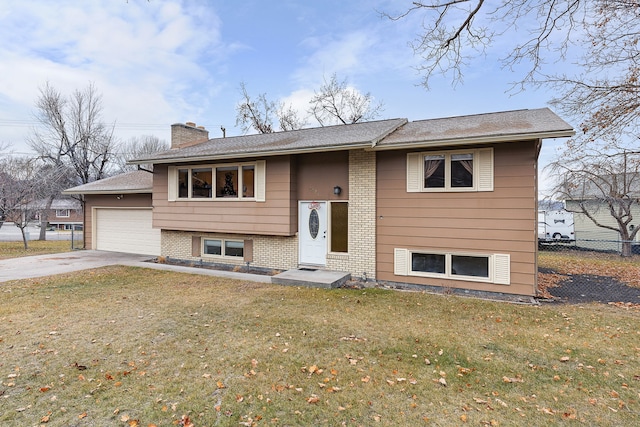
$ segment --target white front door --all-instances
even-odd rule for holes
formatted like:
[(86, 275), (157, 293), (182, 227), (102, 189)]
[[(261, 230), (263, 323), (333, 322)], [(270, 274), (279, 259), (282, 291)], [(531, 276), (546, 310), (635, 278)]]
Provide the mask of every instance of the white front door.
[(300, 202), (299, 213), (299, 263), (323, 266), (326, 264), (327, 244), (327, 202)]

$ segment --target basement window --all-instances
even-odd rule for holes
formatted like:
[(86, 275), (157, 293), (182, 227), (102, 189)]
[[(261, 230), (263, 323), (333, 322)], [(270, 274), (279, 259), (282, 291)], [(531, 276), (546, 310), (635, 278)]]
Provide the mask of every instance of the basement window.
[(223, 239), (202, 239), (202, 255), (207, 256), (225, 258), (232, 258), (236, 259), (244, 257), (244, 241), (229, 240)]
[(473, 254), (414, 250), (394, 248), (394, 274), (400, 276), (416, 276), (469, 281), (476, 281), (500, 284), (510, 284), (510, 254)]

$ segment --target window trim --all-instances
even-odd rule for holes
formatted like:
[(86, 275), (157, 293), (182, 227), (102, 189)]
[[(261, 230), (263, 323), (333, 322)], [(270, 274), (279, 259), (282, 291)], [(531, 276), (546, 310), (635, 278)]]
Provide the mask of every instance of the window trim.
[[(510, 254), (492, 254), (482, 253), (433, 250), (394, 248), (394, 274), (400, 276), (409, 276), (453, 280), (488, 283), (510, 285)], [(488, 259), (488, 277), (484, 277), (460, 275), (456, 275), (451, 272), (453, 256), (479, 257)], [(414, 253), (419, 254), (445, 255), (445, 274), (416, 271), (412, 270), (412, 257)]]
[[(69, 218), (71, 213), (71, 210), (69, 209), (56, 209), (55, 212), (57, 218)], [(61, 215), (58, 213), (63, 211), (67, 212), (66, 213), (66, 214)]]
[[(335, 200), (328, 203), (329, 207), (328, 222), (327, 227), (329, 239), (328, 246), (328, 254), (339, 255), (349, 255), (349, 233), (350, 229), (349, 220), (349, 202), (346, 200)], [(343, 252), (331, 251), (333, 240), (332, 215), (333, 203), (343, 203), (347, 205), (347, 227), (346, 234), (347, 246), (347, 251)]]
[[(245, 241), (242, 239), (231, 239), (211, 237), (202, 237), (200, 245), (201, 255), (204, 258), (208, 258), (226, 260), (244, 260), (245, 252)], [(221, 255), (207, 254), (205, 251), (205, 242), (208, 240), (215, 240), (221, 242)], [(242, 256), (236, 256), (226, 255), (226, 242), (231, 242), (238, 243), (242, 244), (243, 253)]]
[[(203, 164), (173, 165), (168, 167), (167, 177), (168, 179), (168, 201), (194, 201), (199, 202), (203, 201), (207, 202), (216, 201), (233, 201), (231, 202), (245, 201), (266, 202), (266, 161), (262, 160), (256, 160), (258, 161), (212, 164)], [(238, 188), (242, 188), (244, 175), (243, 168), (248, 166), (252, 166), (254, 171), (253, 197), (243, 197), (241, 193), (236, 197), (216, 197), (216, 168), (235, 167), (237, 170)], [(211, 197), (193, 197), (192, 192), (192, 169), (211, 169), (212, 180), (211, 185)], [(179, 170), (187, 170), (187, 183), (188, 197), (179, 197)]]
[[(494, 155), (493, 148), (489, 148), (452, 150), (440, 151), (426, 151), (407, 154), (407, 192), (417, 192), (440, 193), (493, 191), (494, 171)], [(451, 187), (451, 157), (457, 154), (473, 154), (473, 186), (469, 187)], [(424, 186), (424, 156), (445, 156), (445, 183), (444, 187), (429, 188)]]

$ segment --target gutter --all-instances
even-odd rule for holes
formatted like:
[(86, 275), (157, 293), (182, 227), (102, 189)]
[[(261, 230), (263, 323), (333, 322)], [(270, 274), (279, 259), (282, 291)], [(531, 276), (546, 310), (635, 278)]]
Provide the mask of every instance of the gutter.
[(473, 138), (453, 139), (446, 139), (427, 141), (420, 141), (401, 143), (393, 143), (386, 145), (371, 147), (377, 151), (383, 151), (416, 148), (427, 148), (433, 146), (437, 147), (463, 145), (472, 145), (496, 143), (507, 142), (514, 142), (526, 140), (557, 138), (570, 137), (576, 134), (573, 130), (568, 131), (560, 131), (540, 133), (518, 134), (500, 135), (486, 136)]
[(348, 150), (352, 149), (369, 148), (372, 146), (372, 142), (360, 142), (347, 145), (314, 147), (310, 148), (296, 149), (289, 149), (270, 151), (258, 151), (237, 153), (221, 154), (215, 154), (177, 157), (157, 159), (150, 159), (130, 160), (126, 164), (162, 164), (177, 163), (192, 162), (216, 160), (228, 160), (249, 157), (269, 157), (281, 155), (298, 154), (327, 152)]

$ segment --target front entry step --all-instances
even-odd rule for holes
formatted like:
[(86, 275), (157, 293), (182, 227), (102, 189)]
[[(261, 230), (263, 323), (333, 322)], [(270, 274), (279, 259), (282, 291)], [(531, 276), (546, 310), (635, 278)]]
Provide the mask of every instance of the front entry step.
[(272, 277), (272, 283), (277, 284), (295, 286), (317, 287), (322, 288), (337, 288), (343, 284), (351, 278), (350, 273), (317, 269), (301, 268), (302, 269), (289, 270)]

